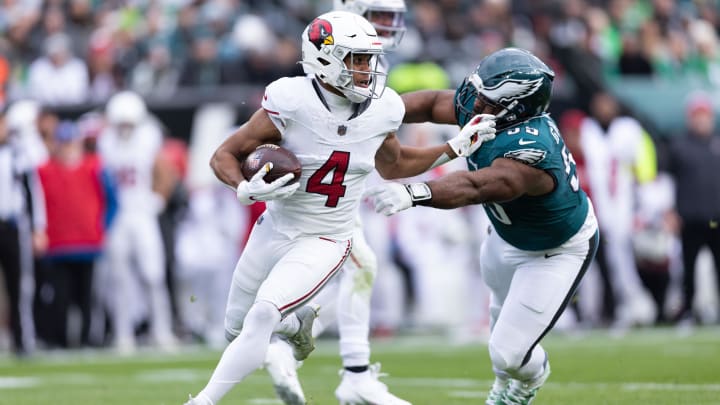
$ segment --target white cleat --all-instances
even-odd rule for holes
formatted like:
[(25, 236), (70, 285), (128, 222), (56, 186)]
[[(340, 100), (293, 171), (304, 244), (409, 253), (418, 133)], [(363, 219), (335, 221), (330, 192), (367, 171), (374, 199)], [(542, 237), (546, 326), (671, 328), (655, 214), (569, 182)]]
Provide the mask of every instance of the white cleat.
[(297, 375), (298, 362), (294, 359), (292, 347), (284, 339), (274, 339), (269, 346), (264, 365), (272, 380), (275, 391), (278, 397), (282, 400), (285, 405), (304, 405), (307, 403)]
[(342, 380), (335, 393), (340, 405), (412, 405), (411, 403), (395, 396), (389, 392), (387, 386), (377, 378), (386, 374), (380, 374), (380, 364), (376, 363), (370, 366), (367, 371), (359, 373), (353, 373), (345, 370), (341, 370)]
[(314, 349), (314, 338), (312, 335), (312, 328), (314, 320), (317, 318), (319, 307), (314, 305), (307, 305), (298, 309), (295, 313), (300, 322), (300, 327), (298, 332), (294, 335), (288, 338), (288, 342), (292, 345), (293, 353), (294, 358), (298, 361), (304, 361)]

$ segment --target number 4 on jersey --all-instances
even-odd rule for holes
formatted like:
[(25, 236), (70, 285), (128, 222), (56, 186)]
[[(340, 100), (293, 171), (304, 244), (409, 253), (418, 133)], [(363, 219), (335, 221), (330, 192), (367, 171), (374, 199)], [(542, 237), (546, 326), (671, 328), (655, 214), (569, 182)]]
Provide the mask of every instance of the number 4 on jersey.
[[(320, 194), (328, 196), (325, 205), (326, 207), (336, 207), (340, 198), (345, 195), (346, 186), (342, 184), (349, 165), (350, 152), (333, 151), (327, 161), (316, 171), (312, 174), (308, 180), (306, 190), (307, 192)], [(332, 170), (333, 172), (331, 182), (328, 184), (322, 182)]]

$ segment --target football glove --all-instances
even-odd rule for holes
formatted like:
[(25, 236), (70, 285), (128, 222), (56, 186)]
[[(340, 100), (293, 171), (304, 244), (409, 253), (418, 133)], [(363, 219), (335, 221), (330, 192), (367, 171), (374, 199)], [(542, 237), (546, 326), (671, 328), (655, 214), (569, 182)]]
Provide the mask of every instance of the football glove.
[(432, 195), (430, 188), (426, 183), (421, 183), (403, 184), (391, 182), (370, 188), (365, 194), (372, 199), (375, 207), (376, 212), (389, 216), (414, 206), (419, 202), (431, 199)]
[(496, 134), (495, 125), (495, 116), (490, 114), (480, 114), (473, 117), (461, 130), (458, 135), (451, 139), (447, 142), (455, 154), (459, 157), (467, 157), (473, 154), (483, 143), (494, 139)]
[(259, 170), (255, 173), (249, 181), (242, 181), (238, 186), (236, 190), (237, 199), (243, 204), (248, 205), (252, 204), (257, 201), (263, 201), (283, 199), (289, 197), (298, 189), (299, 185), (297, 182), (290, 185), (285, 185), (294, 178), (293, 173), (288, 173), (270, 183), (266, 183), (263, 178), (273, 167), (272, 163), (268, 162)]

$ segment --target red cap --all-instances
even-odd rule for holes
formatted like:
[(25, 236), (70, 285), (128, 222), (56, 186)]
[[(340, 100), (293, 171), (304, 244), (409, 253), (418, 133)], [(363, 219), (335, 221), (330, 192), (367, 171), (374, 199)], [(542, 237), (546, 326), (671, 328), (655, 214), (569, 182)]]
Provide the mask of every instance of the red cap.
[(694, 114), (698, 112), (703, 111), (710, 113), (714, 113), (713, 103), (709, 96), (703, 93), (698, 93), (689, 97), (688, 101), (686, 104), (686, 113), (689, 115)]

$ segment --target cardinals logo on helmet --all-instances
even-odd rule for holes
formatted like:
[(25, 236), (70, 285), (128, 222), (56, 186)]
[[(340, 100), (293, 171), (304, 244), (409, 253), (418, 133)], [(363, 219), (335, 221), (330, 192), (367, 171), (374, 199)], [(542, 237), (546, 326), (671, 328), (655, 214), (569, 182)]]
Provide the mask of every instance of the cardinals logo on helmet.
[(332, 26), (329, 21), (322, 19), (316, 18), (310, 25), (308, 32), (308, 38), (310, 42), (314, 44), (319, 51), (322, 45), (332, 45), (334, 41), (332, 34)]

